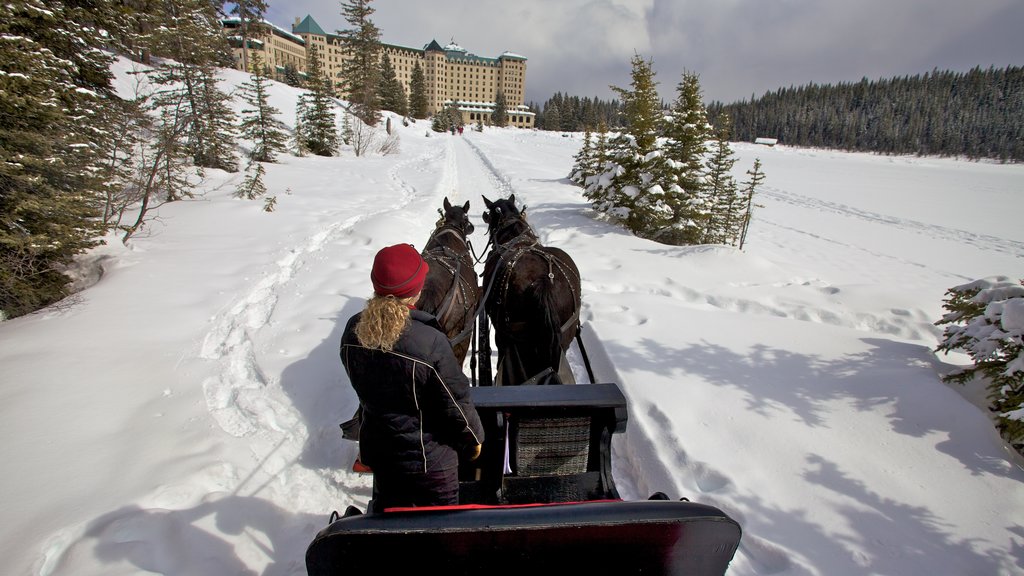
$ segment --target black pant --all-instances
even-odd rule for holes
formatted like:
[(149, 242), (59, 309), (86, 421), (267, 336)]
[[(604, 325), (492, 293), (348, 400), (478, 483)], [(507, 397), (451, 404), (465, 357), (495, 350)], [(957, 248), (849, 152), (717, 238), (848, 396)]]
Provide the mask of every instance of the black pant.
[(448, 470), (425, 473), (393, 473), (374, 470), (373, 502), (372, 509), (377, 513), (387, 508), (398, 507), (411, 507), (457, 505), (459, 500), (458, 468)]

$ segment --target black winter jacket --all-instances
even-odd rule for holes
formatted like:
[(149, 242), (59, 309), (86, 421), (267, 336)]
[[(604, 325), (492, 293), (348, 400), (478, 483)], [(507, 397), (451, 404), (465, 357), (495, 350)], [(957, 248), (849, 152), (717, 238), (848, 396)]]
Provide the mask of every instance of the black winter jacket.
[(469, 395), (469, 382), (455, 358), (447, 338), (440, 330), (433, 315), (413, 309), (410, 320), (391, 352), (361, 346), (355, 334), (355, 327), (362, 313), (356, 314), (349, 320), (341, 341), (340, 353), (342, 362), (360, 401), (362, 412), (359, 435), (361, 460), (376, 471), (395, 473), (421, 473), (449, 470), (458, 466), (458, 454), (483, 442), (483, 428)]

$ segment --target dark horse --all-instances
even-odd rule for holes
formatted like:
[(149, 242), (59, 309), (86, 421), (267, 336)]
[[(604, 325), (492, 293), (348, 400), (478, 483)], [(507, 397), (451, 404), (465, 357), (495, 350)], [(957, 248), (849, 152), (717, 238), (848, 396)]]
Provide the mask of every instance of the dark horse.
[(468, 235), (475, 230), (468, 217), (469, 201), (462, 206), (452, 206), (446, 196), (440, 218), (421, 254), (430, 266), (429, 271), (416, 307), (435, 316), (452, 345), (456, 358), (461, 365), (464, 361), (472, 339), (472, 329), (480, 297)]
[(484, 197), (487, 210), (482, 217), (488, 225), (489, 241), (494, 245), (487, 258), (483, 275), (486, 294), (485, 309), (494, 327), (498, 356), (496, 385), (511, 385), (527, 383), (575, 383), (572, 373), (565, 359), (565, 352), (578, 332), (581, 303), (580, 275), (577, 267), (568, 254), (559, 248), (543, 246), (526, 220), (525, 209), (516, 209), (514, 194), (492, 202)]

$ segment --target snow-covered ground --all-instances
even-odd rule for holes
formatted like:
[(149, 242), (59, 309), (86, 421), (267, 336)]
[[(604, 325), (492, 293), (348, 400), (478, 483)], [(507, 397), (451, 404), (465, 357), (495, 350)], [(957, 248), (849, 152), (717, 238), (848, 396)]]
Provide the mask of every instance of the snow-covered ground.
[[(425, 243), (444, 198), (471, 203), (477, 251), (485, 246), (482, 199), (516, 194), (544, 243), (566, 248), (582, 270), (584, 319), (594, 339), (601, 379), (617, 381), (629, 400), (629, 424), (613, 443), (615, 480), (625, 499), (643, 499), (656, 490), (720, 507), (741, 523), (745, 534), (730, 575), (1008, 574), (1024, 572), (1024, 469), (1000, 441), (980, 403), (978, 389), (946, 386), (938, 376), (968, 359), (934, 355), (945, 289), (991, 275), (1024, 276), (1024, 167), (928, 158), (890, 157), (737, 144), (739, 178), (759, 156), (767, 176), (745, 251), (723, 246), (671, 247), (644, 241), (597, 219), (566, 178), (581, 135), (492, 129), (455, 136), (429, 133), (423, 121), (399, 129), (400, 155), (287, 158), (267, 166), (266, 183), (278, 210), (230, 196), (243, 175), (211, 172), (198, 200), (171, 204), (125, 248), (116, 238), (84, 259), (103, 275), (71, 305), (0, 323), (0, 461), (7, 462), (0, 486), (5, 520), (0, 528), (0, 547), (8, 573), (75, 576), (153, 573), (178, 575), (305, 574), (304, 549), (334, 510), (367, 505), (371, 478), (349, 471), (357, 446), (342, 439), (337, 424), (351, 416), (357, 402), (336, 353), (344, 322), (370, 295), (369, 267), (377, 248), (398, 242)], [(271, 100), (292, 125), (297, 91), (275, 84)], [(240, 73), (226, 72), (229, 84), (246, 80)]]

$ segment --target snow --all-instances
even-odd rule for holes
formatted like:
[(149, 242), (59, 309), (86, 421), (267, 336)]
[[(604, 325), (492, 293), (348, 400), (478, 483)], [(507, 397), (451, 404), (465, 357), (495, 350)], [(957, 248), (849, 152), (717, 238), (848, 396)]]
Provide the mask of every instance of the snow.
[[(1024, 166), (736, 144), (738, 179), (760, 157), (766, 177), (744, 252), (725, 246), (672, 247), (645, 241), (598, 219), (566, 177), (582, 139), (512, 128), (426, 136), (427, 122), (395, 123), (402, 153), (388, 156), (290, 157), (266, 166), (266, 188), (278, 199), (275, 213), (230, 195), (244, 175), (210, 171), (199, 200), (164, 204), (155, 219), (125, 247), (115, 238), (83, 258), (82, 276), (96, 282), (63, 306), (0, 323), (0, 461), (8, 462), (0, 484), (5, 521), (0, 529), (0, 547), (11, 574), (66, 575), (161, 573), (175, 575), (304, 574), (304, 550), (332, 511), (368, 503), (371, 478), (350, 471), (357, 446), (342, 439), (338, 424), (351, 415), (357, 402), (337, 356), (341, 330), (370, 293), (369, 267), (377, 248), (399, 242), (425, 243), (444, 198), (471, 203), (477, 251), (485, 245), (482, 194), (491, 199), (516, 193), (543, 243), (562, 247), (574, 257), (583, 275), (583, 314), (600, 380), (618, 382), (629, 402), (628, 429), (613, 440), (614, 478), (624, 499), (642, 499), (656, 491), (719, 507), (743, 525), (743, 539), (729, 575), (1007, 574), (1024, 572), (1024, 468), (997, 436), (981, 404), (983, 389), (942, 384), (939, 376), (967, 363), (966, 355), (936, 356), (943, 297), (949, 287), (996, 275), (1020, 278), (1024, 253)], [(292, 126), (298, 91), (274, 83), (270, 102)], [(1007, 306), (1003, 322), (1019, 322), (1021, 310)], [(224, 71), (228, 85), (247, 80), (240, 72)], [(131, 91), (136, 83), (122, 74), (122, 88)]]

